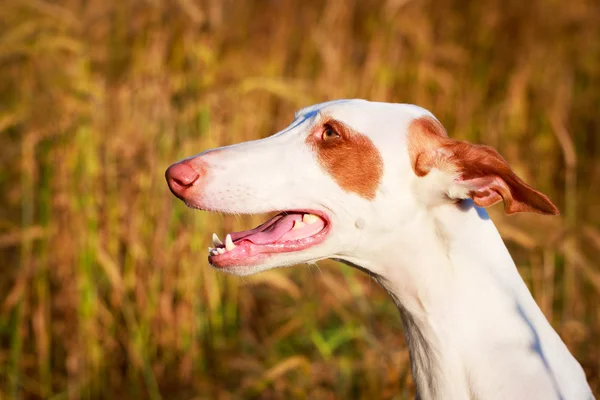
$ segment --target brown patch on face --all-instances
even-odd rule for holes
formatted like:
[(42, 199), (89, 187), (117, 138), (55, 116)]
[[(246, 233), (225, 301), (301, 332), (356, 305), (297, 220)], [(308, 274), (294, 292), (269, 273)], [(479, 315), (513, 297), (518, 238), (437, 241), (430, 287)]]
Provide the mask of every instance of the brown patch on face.
[(427, 175), (432, 168), (436, 168), (452, 173), (458, 173), (457, 183), (467, 185), (468, 188), (473, 188), (469, 193), (475, 204), (482, 207), (487, 207), (504, 200), (505, 213), (509, 214), (520, 212), (531, 212), (556, 215), (560, 212), (545, 195), (529, 186), (516, 175), (498, 152), (490, 146), (477, 145), (449, 138), (443, 126), (436, 120), (430, 117), (421, 117), (413, 121), (409, 126), (408, 141), (408, 147), (412, 168), (416, 175), (420, 177)]
[[(370, 200), (374, 199), (383, 174), (383, 161), (380, 153), (370, 139), (366, 136), (353, 130), (339, 121), (331, 119), (323, 123), (316, 128), (307, 139), (307, 143), (315, 150), (319, 163), (323, 168), (337, 183), (344, 190), (355, 193), (364, 198)], [(331, 128), (340, 137), (323, 139), (322, 134), (325, 128)]]

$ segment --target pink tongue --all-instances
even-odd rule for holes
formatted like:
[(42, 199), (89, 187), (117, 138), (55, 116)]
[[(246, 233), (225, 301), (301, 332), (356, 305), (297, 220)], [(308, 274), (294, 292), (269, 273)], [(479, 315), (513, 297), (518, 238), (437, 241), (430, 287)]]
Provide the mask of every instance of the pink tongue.
[(303, 219), (301, 214), (292, 214), (290, 215), (286, 215), (276, 220), (276, 222), (272, 224), (265, 229), (257, 232), (255, 230), (243, 232), (239, 232), (240, 236), (231, 234), (234, 241), (241, 239), (248, 240), (255, 244), (263, 245), (275, 242), (292, 229), (295, 221)]
[(258, 245), (263, 245), (273, 243), (281, 239), (281, 241), (288, 241), (295, 240), (314, 235), (324, 228), (324, 221), (320, 219), (311, 224), (306, 224), (302, 227), (297, 229), (292, 229), (294, 225), (295, 221), (302, 221), (302, 214), (292, 214), (282, 216), (280, 215), (276, 216), (262, 225), (251, 230), (231, 233), (232, 239), (235, 242), (246, 240)]

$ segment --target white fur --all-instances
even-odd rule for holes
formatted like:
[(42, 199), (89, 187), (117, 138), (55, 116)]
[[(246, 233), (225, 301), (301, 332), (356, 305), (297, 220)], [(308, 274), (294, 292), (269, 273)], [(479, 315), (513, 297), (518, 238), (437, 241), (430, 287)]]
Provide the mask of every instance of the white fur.
[[(422, 179), (415, 176), (410, 165), (406, 142), (408, 126), (413, 119), (431, 113), (417, 106), (350, 100), (325, 103), (300, 110), (291, 126), (269, 138), (227, 147), (218, 152), (198, 155), (207, 163), (207, 182), (198, 198), (205, 208), (232, 213), (258, 213), (276, 210), (317, 209), (328, 214), (333, 228), (324, 243), (300, 252), (274, 255), (261, 266), (240, 266), (231, 271), (242, 276), (275, 267), (314, 262), (326, 258), (343, 260), (367, 271), (388, 290), (400, 310), (411, 357), (411, 366), (420, 399), (593, 399), (581, 367), (552, 328), (529, 293), (495, 227), (484, 210), (475, 207), (470, 200), (455, 202), (468, 196), (467, 190), (454, 184), (454, 176), (434, 169)], [(311, 128), (326, 116), (334, 118), (369, 137), (380, 152), (384, 163), (384, 174), (375, 199), (370, 201), (345, 191), (323, 170), (305, 140)]]

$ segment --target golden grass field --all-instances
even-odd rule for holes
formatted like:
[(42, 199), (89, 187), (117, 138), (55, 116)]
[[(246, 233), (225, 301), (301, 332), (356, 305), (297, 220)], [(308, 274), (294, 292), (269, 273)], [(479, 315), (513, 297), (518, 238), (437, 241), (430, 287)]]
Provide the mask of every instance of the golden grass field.
[(600, 394), (600, 16), (598, 0), (494, 0), (465, 2), (460, 0), (260, 0), (2, 0), (0, 14), (0, 399), (409, 399), (414, 393), (399, 314), (383, 290), (362, 273), (332, 262), (273, 271), (245, 279), (220, 274), (208, 267), (205, 253), (212, 233), (245, 229), (261, 220), (249, 217), (225, 217), (188, 209), (168, 191), (163, 172), (172, 162), (209, 148), (267, 136), (291, 123), (295, 109), (326, 100), (353, 97), (420, 104), (434, 112), (454, 137), (495, 146), (525, 180), (551, 197), (561, 210), (561, 217), (526, 215), (505, 217), (499, 205), (490, 211), (537, 302), (586, 370), (593, 392)]

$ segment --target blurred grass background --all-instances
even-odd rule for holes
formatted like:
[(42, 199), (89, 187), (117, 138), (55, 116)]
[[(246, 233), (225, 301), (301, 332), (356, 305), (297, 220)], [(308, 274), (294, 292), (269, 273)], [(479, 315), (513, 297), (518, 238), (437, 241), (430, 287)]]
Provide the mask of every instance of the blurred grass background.
[(171, 163), (211, 147), (267, 136), (288, 125), (297, 109), (323, 100), (353, 97), (419, 104), (433, 111), (454, 137), (496, 146), (523, 178), (551, 197), (562, 211), (561, 217), (502, 216), (500, 206), (491, 210), (522, 274), (540, 306), (584, 367), (595, 394), (600, 393), (600, 42), (600, 3), (596, 0), (493, 0), (465, 2), (458, 0), (355, 0), (341, 1), (289, 0), (240, 1), (224, 0), (2, 0), (0, 16), (0, 398), (299, 399), (410, 399), (414, 393), (399, 315), (386, 294), (363, 274), (333, 263), (273, 271), (245, 280), (218, 274), (207, 266), (206, 249), (212, 233), (247, 228), (261, 219), (225, 217), (189, 210), (169, 193), (163, 174)]

